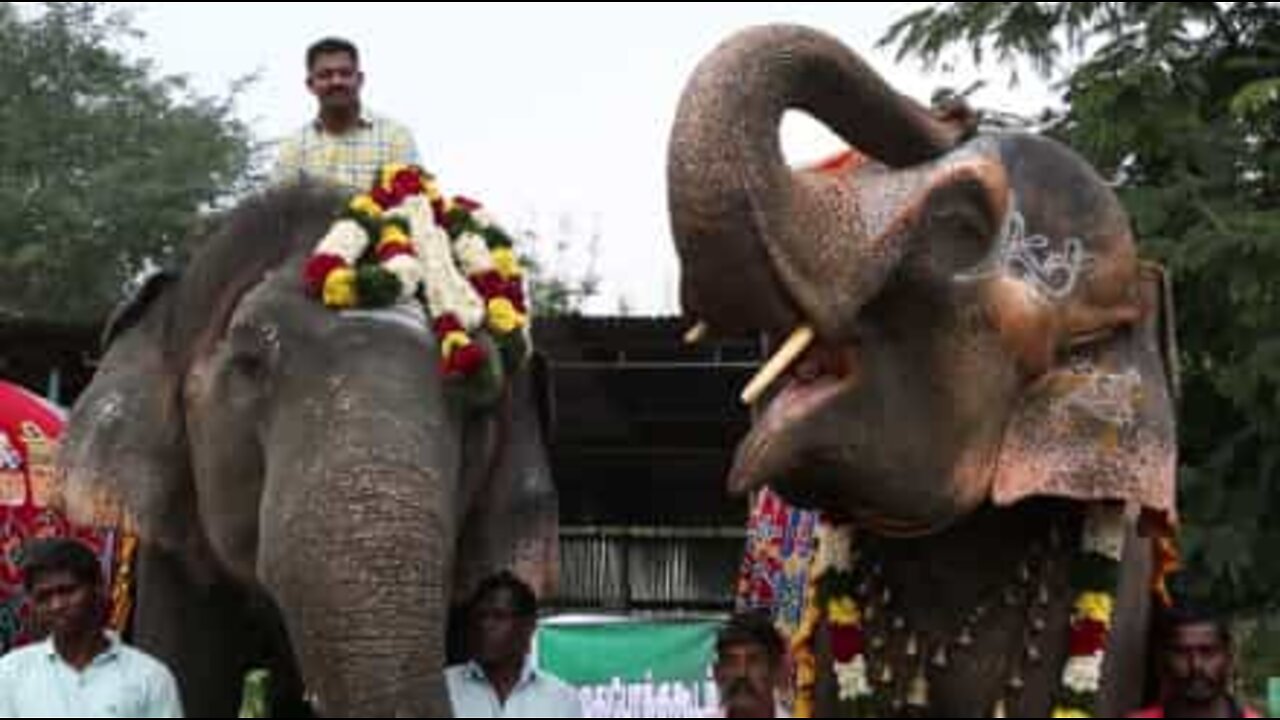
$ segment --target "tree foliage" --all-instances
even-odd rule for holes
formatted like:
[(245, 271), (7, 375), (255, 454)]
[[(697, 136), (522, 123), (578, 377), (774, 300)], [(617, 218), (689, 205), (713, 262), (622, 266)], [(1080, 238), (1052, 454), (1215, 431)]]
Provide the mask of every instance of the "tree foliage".
[(1186, 523), (1183, 535), (1190, 589), (1238, 610), (1274, 604), (1280, 584), (1280, 448), (1280, 8), (1277, 3), (960, 2), (935, 4), (896, 23), (884, 40), (903, 57), (917, 57), (930, 67), (953, 63), (964, 53), (982, 65), (994, 56), (1016, 80), (1018, 67), (1031, 67), (1061, 88), (1064, 107), (1054, 112), (1047, 131), (1082, 152), (1113, 182), (1131, 213), (1144, 252), (1165, 262), (1175, 279), (1183, 372), (1180, 414), (1181, 504)]
[(126, 16), (111, 12), (101, 3), (43, 3), (34, 10), (0, 2), (0, 215), (0, 313), (29, 318), (80, 320), (100, 317), (120, 296), (129, 281), (148, 266), (172, 262), (201, 213), (239, 191), (252, 156), (249, 131), (232, 116), (232, 98), (203, 97), (192, 92), (183, 78), (159, 76), (149, 62), (132, 58), (122, 46), (138, 36)]

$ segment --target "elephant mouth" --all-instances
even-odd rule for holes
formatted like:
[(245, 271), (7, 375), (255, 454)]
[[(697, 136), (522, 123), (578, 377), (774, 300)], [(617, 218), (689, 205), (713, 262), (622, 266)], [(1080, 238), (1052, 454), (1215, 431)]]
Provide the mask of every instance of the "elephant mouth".
[[(860, 383), (861, 350), (857, 344), (836, 345), (810, 345), (768, 382), (768, 387), (756, 404), (758, 415), (750, 433), (740, 445), (730, 475), (730, 490), (735, 493), (747, 493), (766, 485), (785, 469), (776, 466), (778, 457), (788, 454), (785, 447), (794, 435), (794, 429), (810, 421), (842, 397), (855, 391)], [(766, 368), (765, 375), (774, 374)]]

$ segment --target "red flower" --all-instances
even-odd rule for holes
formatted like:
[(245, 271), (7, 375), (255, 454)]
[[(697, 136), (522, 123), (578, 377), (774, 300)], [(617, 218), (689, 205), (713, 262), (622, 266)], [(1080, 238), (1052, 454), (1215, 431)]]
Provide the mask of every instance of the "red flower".
[(1090, 657), (1105, 649), (1108, 633), (1107, 625), (1091, 620), (1079, 620), (1073, 625), (1070, 640), (1070, 655), (1074, 657)]
[(457, 317), (452, 313), (446, 313), (436, 318), (433, 324), (433, 329), (438, 339), (443, 340), (449, 333), (463, 331), (464, 329)]
[(383, 243), (378, 246), (376, 254), (379, 262), (383, 263), (395, 257), (403, 255), (415, 255), (413, 247), (407, 244), (399, 242)]
[(446, 207), (443, 198), (438, 198), (431, 201), (431, 206), (436, 224), (441, 227), (446, 227), (447, 223), (447, 216)]
[(311, 257), (303, 268), (303, 279), (306, 292), (313, 296), (318, 297), (322, 295), (326, 279), (333, 270), (346, 266), (346, 261), (339, 256), (331, 254), (316, 254)]
[(523, 314), (527, 314), (527, 307), (523, 284), (518, 278), (507, 281), (504, 296), (508, 298), (519, 312)]
[(853, 626), (831, 626), (830, 631), (833, 655), (836, 662), (843, 663), (851, 662), (857, 656), (863, 654), (865, 647), (863, 630), (859, 627)]
[(418, 170), (414, 168), (403, 170), (396, 174), (391, 183), (393, 192), (401, 201), (406, 198), (421, 194), (424, 190), (424, 186), (421, 175)]
[(372, 198), (379, 206), (385, 210), (391, 209), (399, 204), (400, 199), (391, 191), (383, 187), (379, 186), (374, 188), (370, 194)]
[(472, 284), (480, 295), (487, 300), (506, 295), (507, 283), (497, 271), (488, 271), (471, 277)]
[(442, 361), (442, 373), (450, 377), (464, 377), (471, 376), (481, 368), (487, 359), (484, 349), (475, 343), (471, 343), (456, 350)]
[(454, 197), (454, 204), (469, 213), (472, 213), (481, 208), (482, 204), (475, 200), (467, 197), (459, 195)]

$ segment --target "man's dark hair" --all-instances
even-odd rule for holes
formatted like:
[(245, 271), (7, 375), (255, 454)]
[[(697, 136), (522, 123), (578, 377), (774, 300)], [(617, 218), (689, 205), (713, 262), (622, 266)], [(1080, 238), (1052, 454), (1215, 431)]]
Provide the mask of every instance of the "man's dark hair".
[(359, 53), (355, 44), (348, 40), (336, 37), (326, 37), (312, 44), (308, 49), (306, 55), (306, 65), (308, 72), (314, 66), (319, 56), (323, 55), (344, 53), (351, 56), (357, 66), (359, 62)]
[(1230, 649), (1233, 645), (1233, 640), (1229, 622), (1226, 618), (1219, 614), (1213, 613), (1204, 607), (1188, 601), (1179, 601), (1164, 611), (1160, 619), (1160, 628), (1165, 647), (1172, 637), (1175, 630), (1184, 627), (1195, 625), (1207, 625), (1213, 627), (1224, 647)]
[(776, 666), (781, 663), (786, 653), (785, 641), (768, 615), (762, 611), (748, 610), (733, 614), (717, 634), (716, 647), (718, 653), (722, 653), (727, 648), (734, 645), (755, 644), (763, 648), (769, 657), (771, 664)]
[(88, 546), (81, 542), (70, 538), (50, 538), (30, 541), (23, 546), (20, 564), (23, 574), (24, 587), (29, 592), (41, 576), (57, 572), (68, 572), (79, 582), (96, 588), (102, 580), (102, 570), (96, 555)]
[(538, 603), (536, 595), (531, 587), (512, 572), (503, 570), (482, 580), (468, 602), (467, 608), (473, 611), (482, 603), (491, 597), (504, 591), (508, 593), (516, 616), (525, 619), (537, 618), (538, 610)]

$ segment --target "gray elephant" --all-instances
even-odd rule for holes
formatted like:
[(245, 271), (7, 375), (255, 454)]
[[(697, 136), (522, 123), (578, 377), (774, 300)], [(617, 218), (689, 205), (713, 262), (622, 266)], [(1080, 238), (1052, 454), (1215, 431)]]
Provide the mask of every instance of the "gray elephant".
[(422, 313), (409, 309), (333, 312), (303, 292), (303, 261), (347, 202), (330, 189), (294, 185), (249, 199), (222, 221), (179, 278), (155, 279), (115, 317), (99, 372), (71, 412), (61, 452), (63, 500), (76, 516), (126, 522), (140, 536), (133, 637), (176, 669), (190, 717), (235, 717), (244, 673), (255, 666), (271, 668), (276, 716), (375, 717), (451, 717), (442, 675), (449, 606), (490, 570), (513, 568), (545, 592), (556, 575), (557, 504), (542, 443), (533, 382), (528, 370), (514, 375), (498, 405), (480, 411), (457, 400), (437, 369), (441, 354)]
[[(777, 339), (780, 354), (743, 396), (758, 405), (755, 427), (739, 448), (729, 485), (741, 493), (767, 485), (796, 505), (819, 509), (856, 534), (830, 535), (851, 547), (825, 547), (832, 582), (815, 588), (816, 716), (919, 717), (1116, 717), (1136, 705), (1144, 689), (1148, 627), (1161, 570), (1156, 543), (1174, 523), (1175, 427), (1165, 282), (1159, 268), (1139, 261), (1127, 216), (1106, 182), (1072, 151), (1046, 138), (1014, 133), (982, 134), (966, 112), (932, 112), (897, 94), (851, 51), (824, 33), (786, 25), (747, 29), (724, 43), (698, 66), (680, 104), (670, 142), (668, 173), (672, 226), (681, 264), (684, 313), (717, 333), (764, 332)], [(785, 162), (778, 134), (783, 113), (805, 110), (844, 138), (854, 152), (819, 168), (794, 170)]]

